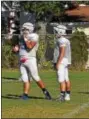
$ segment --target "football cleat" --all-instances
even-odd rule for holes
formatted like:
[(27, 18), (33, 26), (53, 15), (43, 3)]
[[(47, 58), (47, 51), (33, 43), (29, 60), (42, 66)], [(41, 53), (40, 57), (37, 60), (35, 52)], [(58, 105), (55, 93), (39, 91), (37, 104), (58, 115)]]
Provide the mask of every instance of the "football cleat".
[(65, 95), (65, 100), (68, 101), (70, 101), (70, 95), (68, 94)]
[(48, 91), (44, 91), (43, 93), (44, 93), (46, 99), (51, 100), (52, 99)]
[(29, 99), (28, 95), (23, 94), (21, 97), (22, 98), (20, 99), (27, 100)]
[(62, 94), (60, 97), (60, 101), (63, 102), (65, 101), (65, 98)]
[(56, 100), (56, 101), (63, 102), (65, 101), (65, 99), (64, 95), (60, 95)]

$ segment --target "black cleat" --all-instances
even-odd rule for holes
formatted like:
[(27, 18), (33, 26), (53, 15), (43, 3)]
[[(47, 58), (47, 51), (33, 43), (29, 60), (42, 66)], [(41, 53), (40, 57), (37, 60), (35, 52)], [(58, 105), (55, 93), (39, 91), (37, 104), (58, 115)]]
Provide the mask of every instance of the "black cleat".
[(60, 96), (60, 101), (63, 102), (65, 101), (65, 96), (63, 95)]
[(56, 100), (56, 101), (63, 102), (65, 101), (65, 96), (64, 95), (60, 95)]
[(44, 93), (46, 99), (51, 100), (52, 99), (48, 91), (44, 91), (43, 93)]

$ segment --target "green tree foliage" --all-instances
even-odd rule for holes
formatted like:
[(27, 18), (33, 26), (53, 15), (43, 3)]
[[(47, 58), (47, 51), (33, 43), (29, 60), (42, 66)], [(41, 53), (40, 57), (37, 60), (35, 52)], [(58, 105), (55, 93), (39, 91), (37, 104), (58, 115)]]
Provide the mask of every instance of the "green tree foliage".
[(81, 69), (84, 68), (85, 65), (88, 58), (88, 54), (87, 47), (88, 49), (87, 36), (83, 33), (85, 32), (81, 32), (78, 31), (74, 32), (70, 40), (71, 42), (72, 56), (72, 65), (73, 67)]
[(12, 52), (12, 48), (11, 45), (9, 45), (8, 43), (2, 46), (2, 67), (5, 68), (13, 68), (16, 67), (14, 68), (18, 67), (18, 56)]
[(89, 5), (89, 1), (77, 1), (78, 4), (84, 4)]
[(26, 10), (24, 11), (34, 12), (36, 15), (36, 19), (39, 20), (44, 20), (46, 16), (47, 13), (50, 17), (50, 13), (56, 14), (59, 15), (60, 13), (60, 8), (61, 4), (60, 6), (60, 1), (40, 1), (42, 2), (36, 1), (23, 1), (25, 2), (21, 2), (21, 6), (24, 7), (22, 9)]
[[(72, 4), (72, 2), (70, 1), (22, 1), (20, 2), (21, 6), (21, 10), (22, 8), (23, 10), (36, 13), (36, 18), (37, 20), (41, 20), (45, 19), (46, 15), (50, 16), (50, 14), (53, 14), (58, 16), (63, 13), (65, 9), (64, 5), (67, 4), (71, 6)], [(78, 4), (85, 4), (89, 5), (89, 1), (75, 1), (77, 5)]]

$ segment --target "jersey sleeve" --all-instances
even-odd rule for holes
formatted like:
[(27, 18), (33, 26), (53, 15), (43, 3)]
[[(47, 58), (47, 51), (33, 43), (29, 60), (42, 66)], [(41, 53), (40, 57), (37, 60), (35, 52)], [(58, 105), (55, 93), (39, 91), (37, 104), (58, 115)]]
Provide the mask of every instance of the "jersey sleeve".
[(39, 37), (38, 34), (33, 33), (35, 34), (30, 34), (29, 36), (29, 40), (33, 41), (38, 42)]
[(65, 48), (66, 44), (66, 40), (63, 38), (59, 40), (59, 43), (60, 47), (64, 46)]

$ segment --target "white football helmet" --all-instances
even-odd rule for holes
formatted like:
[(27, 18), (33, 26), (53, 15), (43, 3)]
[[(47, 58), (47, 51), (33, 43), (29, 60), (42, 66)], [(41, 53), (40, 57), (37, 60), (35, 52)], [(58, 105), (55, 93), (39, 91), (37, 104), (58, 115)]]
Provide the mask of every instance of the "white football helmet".
[(67, 27), (63, 25), (58, 25), (55, 27), (53, 27), (54, 31), (55, 36), (56, 35), (61, 35), (59, 36), (66, 35), (66, 33)]
[(32, 23), (28, 22), (27, 22), (23, 24), (21, 30), (22, 34), (28, 34), (33, 32), (34, 30), (34, 25)]

